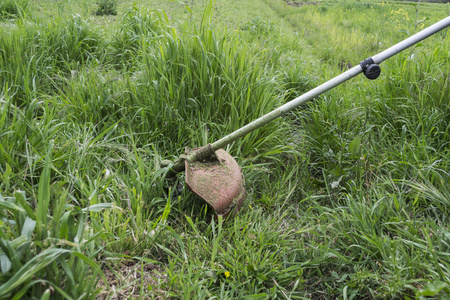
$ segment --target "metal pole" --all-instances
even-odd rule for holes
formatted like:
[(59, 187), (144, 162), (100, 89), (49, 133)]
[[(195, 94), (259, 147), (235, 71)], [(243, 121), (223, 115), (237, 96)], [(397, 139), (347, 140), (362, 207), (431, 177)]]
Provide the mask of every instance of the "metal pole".
[(395, 45), (372, 57), (375, 63), (380, 63), (385, 60), (415, 44), (442, 30), (449, 26), (450, 26), (450, 16), (442, 20), (419, 32), (399, 43)]
[(306, 102), (339, 85), (363, 72), (363, 62), (371, 61), (370, 63), (378, 64), (394, 55), (444, 29), (450, 25), (450, 16), (442, 20), (378, 54), (361, 62), (361, 64), (354, 67), (287, 103), (226, 136), (211, 144), (206, 145), (191, 153), (180, 157), (177, 161), (172, 164), (172, 168), (173, 172), (180, 172), (184, 170), (184, 160), (191, 162), (196, 161), (204, 157), (208, 157), (215, 151), (222, 148), (238, 139), (259, 128)]
[[(262, 126), (290, 111), (304, 103), (337, 86), (363, 72), (361, 65), (357, 65), (343, 73), (302, 95), (294, 99), (280, 107), (237, 130), (230, 134), (211, 144), (214, 151), (224, 147), (234, 141), (261, 127)], [(372, 57), (373, 61), (378, 64), (394, 55), (419, 42), (447, 27), (450, 26), (450, 16), (442, 20), (395, 45)]]

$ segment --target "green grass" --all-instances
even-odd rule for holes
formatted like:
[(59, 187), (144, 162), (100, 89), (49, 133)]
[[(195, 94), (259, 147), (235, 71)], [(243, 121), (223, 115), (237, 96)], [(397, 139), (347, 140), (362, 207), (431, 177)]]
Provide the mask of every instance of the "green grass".
[(230, 221), (215, 217), (203, 201), (182, 186), (185, 177), (181, 173), (174, 182), (165, 181), (160, 161), (177, 158), (188, 147), (201, 146), (221, 138), (355, 64), (446, 16), (449, 7), (443, 4), (395, 2), (324, 2), (293, 7), (280, 0), (219, 1), (215, 2), (118, 1), (118, 16), (95, 16), (95, 1), (31, 1), (25, 10), (0, 24), (0, 299), (65, 299), (154, 298), (213, 299), (417, 299), (449, 297), (450, 292), (449, 171), (450, 111), (448, 107), (450, 60), (449, 34), (445, 31), (381, 64), (382, 76), (371, 82), (360, 76), (226, 147), (243, 169), (248, 195), (238, 216)]
[(4, 20), (20, 18), (24, 17), (27, 13), (28, 11), (28, 7), (30, 3), (28, 0), (4, 0), (0, 5), (0, 21), (4, 21)]

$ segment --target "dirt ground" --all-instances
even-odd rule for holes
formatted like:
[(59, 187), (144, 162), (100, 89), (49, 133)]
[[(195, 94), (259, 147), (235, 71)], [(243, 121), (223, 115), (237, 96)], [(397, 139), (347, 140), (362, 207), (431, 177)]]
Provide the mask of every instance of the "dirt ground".
[(317, 5), (321, 3), (317, 2), (305, 2), (291, 1), (287, 0), (289, 1), (286, 1), (286, 4), (290, 6), (299, 7), (306, 5)]
[[(118, 300), (134, 298), (139, 299), (163, 299), (162, 294), (158, 292), (157, 288), (160, 283), (166, 281), (166, 276), (160, 266), (155, 264), (147, 264), (142, 266), (140, 262), (130, 261), (126, 261), (122, 263), (103, 269), (103, 271), (107, 281), (106, 285), (101, 279), (96, 287), (104, 290), (95, 298), (99, 300), (107, 299)], [(149, 295), (142, 297), (141, 293), (141, 286), (147, 289), (144, 294)]]

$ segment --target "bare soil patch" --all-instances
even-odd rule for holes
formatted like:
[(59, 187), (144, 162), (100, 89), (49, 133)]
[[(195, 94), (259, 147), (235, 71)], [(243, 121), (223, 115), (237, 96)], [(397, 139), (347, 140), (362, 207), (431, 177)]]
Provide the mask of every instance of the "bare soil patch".
[[(99, 300), (107, 299), (118, 300), (134, 298), (139, 299), (163, 299), (162, 294), (164, 293), (158, 291), (157, 287), (167, 279), (161, 266), (154, 264), (147, 264), (142, 267), (141, 262), (129, 261), (122, 262), (124, 263), (111, 266), (103, 270), (103, 271), (107, 281), (105, 284), (101, 279), (97, 287), (99, 288), (103, 288), (103, 291), (95, 298)], [(147, 289), (142, 296), (141, 287)]]
[(305, 5), (317, 5), (321, 3), (319, 2), (306, 2), (292, 1), (288, 0), (287, 2), (286, 0), (286, 4), (290, 6), (299, 7), (301, 7)]

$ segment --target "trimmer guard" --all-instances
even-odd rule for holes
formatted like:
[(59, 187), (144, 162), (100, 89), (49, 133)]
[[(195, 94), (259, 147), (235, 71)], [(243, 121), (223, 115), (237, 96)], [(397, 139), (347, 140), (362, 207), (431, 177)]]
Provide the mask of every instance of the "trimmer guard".
[(192, 162), (185, 161), (186, 178), (186, 182), (192, 191), (194, 192), (207, 202), (215, 211), (217, 215), (221, 215), (225, 217), (234, 216), (240, 209), (245, 198), (246, 194), (244, 179), (241, 169), (233, 157), (222, 149), (218, 149), (210, 159)]

